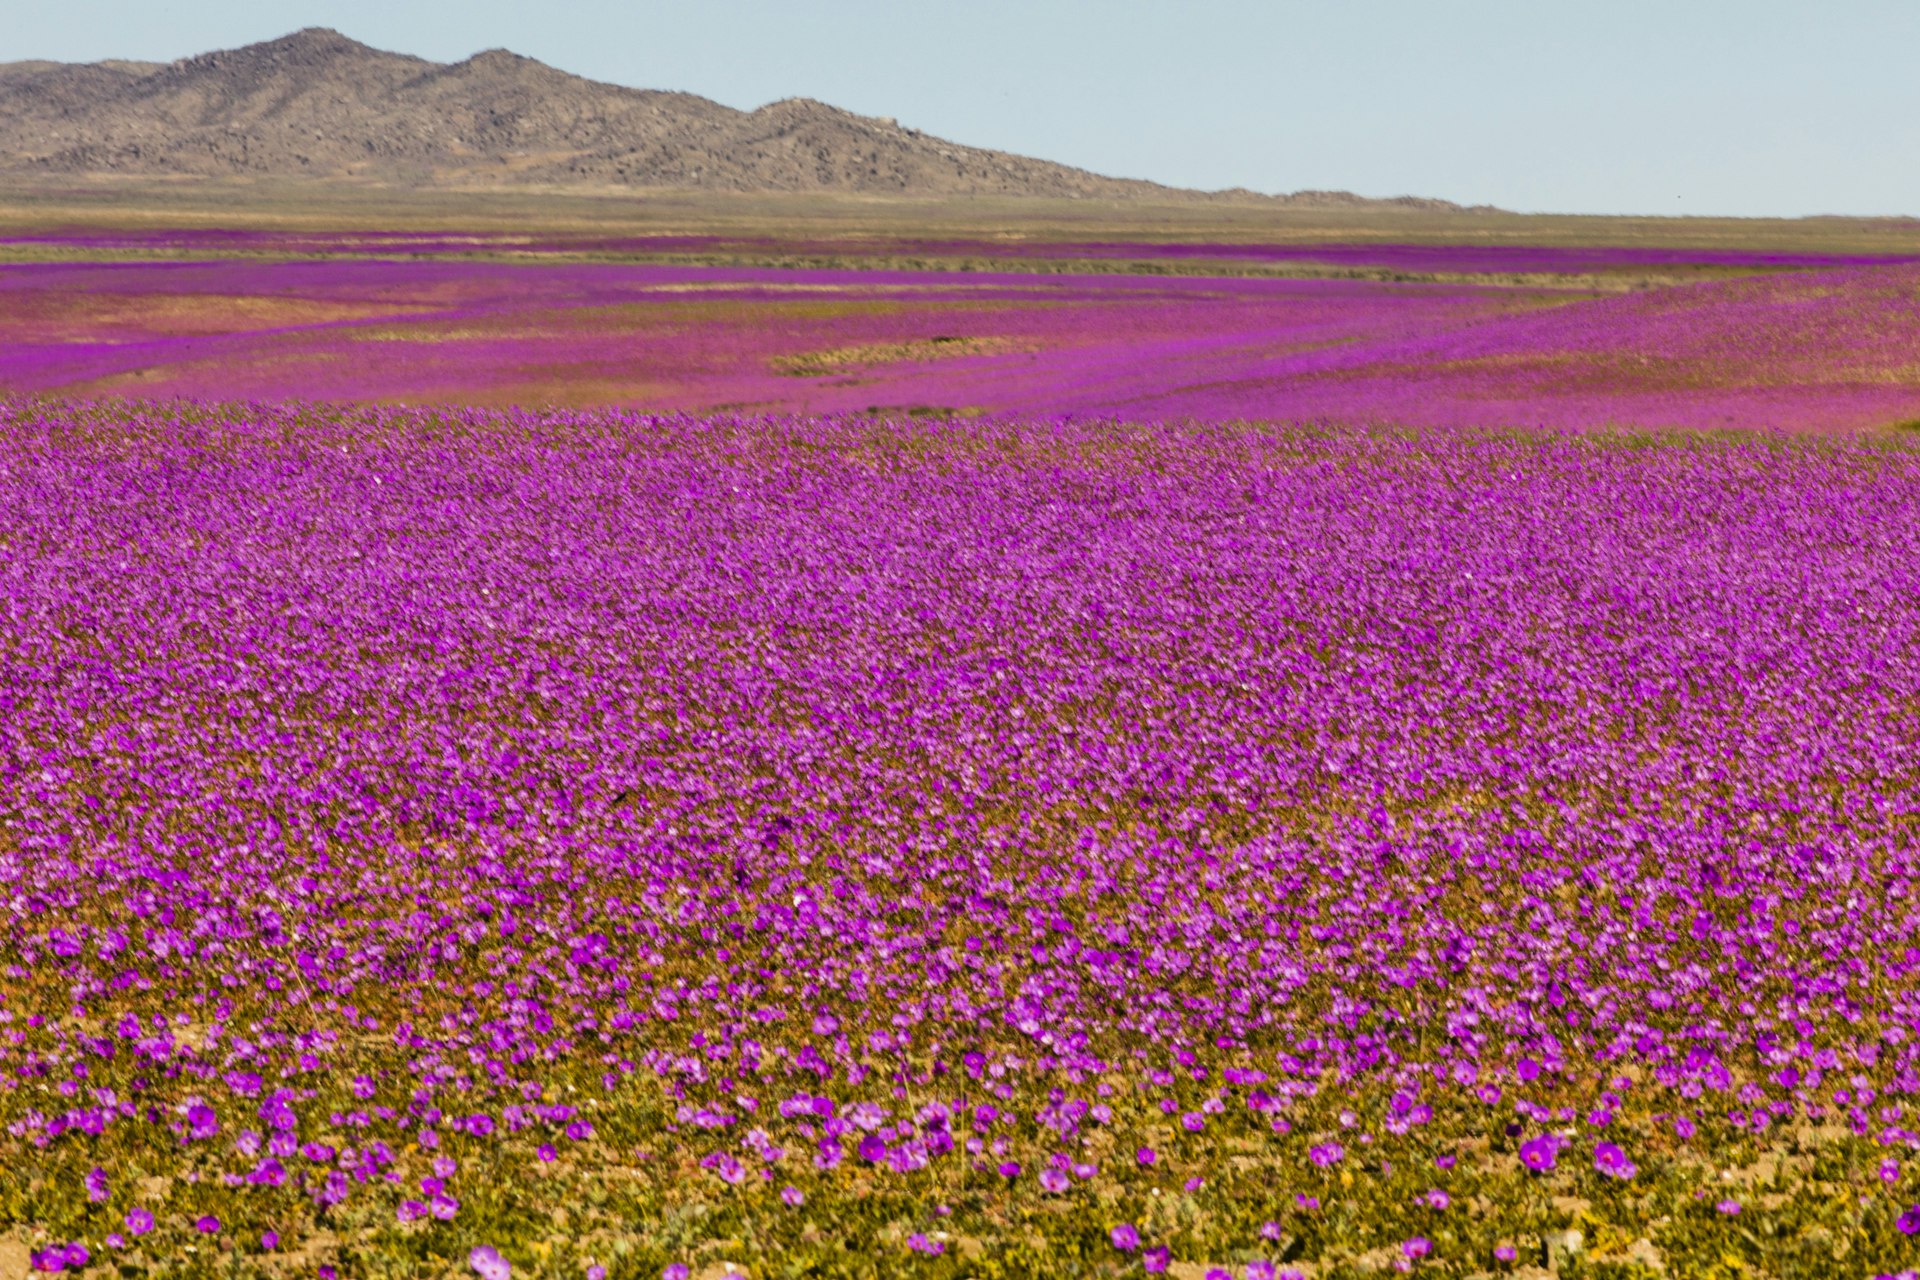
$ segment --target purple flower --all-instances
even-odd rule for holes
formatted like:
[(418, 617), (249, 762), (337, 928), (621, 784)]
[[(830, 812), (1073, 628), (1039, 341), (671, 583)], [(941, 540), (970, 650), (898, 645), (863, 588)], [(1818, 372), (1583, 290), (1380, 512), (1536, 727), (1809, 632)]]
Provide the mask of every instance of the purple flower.
[(1896, 1219), (1895, 1225), (1897, 1230), (1903, 1234), (1912, 1235), (1920, 1232), (1920, 1203), (1911, 1206)]
[(216, 1135), (220, 1128), (215, 1111), (205, 1104), (196, 1104), (188, 1108), (186, 1115), (189, 1140), (205, 1140)]
[(85, 1176), (83, 1181), (90, 1202), (101, 1203), (110, 1198), (110, 1190), (107, 1176), (103, 1168), (95, 1167)]
[(30, 1254), (29, 1261), (32, 1270), (47, 1272), (58, 1272), (69, 1269), (78, 1270), (84, 1269), (90, 1260), (89, 1251), (80, 1243), (74, 1242), (64, 1245), (58, 1245)]
[(441, 1220), (451, 1220), (458, 1212), (460, 1205), (456, 1198), (441, 1192), (431, 1197), (428, 1205), (429, 1213), (433, 1218)]
[(805, 1199), (804, 1193), (798, 1188), (789, 1184), (780, 1191), (780, 1200), (789, 1207), (798, 1208), (804, 1203)]
[(1410, 1260), (1417, 1260), (1426, 1256), (1431, 1250), (1431, 1242), (1427, 1238), (1415, 1236), (1403, 1242), (1402, 1251), (1406, 1258)]
[(1124, 1222), (1111, 1228), (1109, 1235), (1113, 1247), (1117, 1250), (1129, 1252), (1140, 1248), (1140, 1236), (1134, 1224)]
[(1157, 1161), (1157, 1153), (1150, 1147), (1140, 1147), (1136, 1153), (1137, 1162), (1142, 1166), (1151, 1166)]
[(424, 1203), (415, 1199), (408, 1199), (401, 1202), (396, 1211), (396, 1218), (401, 1223), (407, 1223), (426, 1217), (428, 1210)]
[(859, 1158), (871, 1164), (877, 1164), (885, 1159), (888, 1150), (886, 1142), (876, 1135), (870, 1134), (860, 1140), (855, 1152)]
[(1318, 1167), (1329, 1167), (1340, 1162), (1345, 1154), (1344, 1148), (1339, 1142), (1327, 1142), (1310, 1147), (1308, 1154), (1311, 1162)]
[(469, 1116), (462, 1122), (462, 1126), (471, 1136), (484, 1138), (491, 1135), (495, 1128), (495, 1123), (492, 1117), (483, 1113), (476, 1113)]
[(1275, 1280), (1275, 1266), (1270, 1260), (1258, 1259), (1247, 1263), (1244, 1269), (1244, 1280)]
[(1715, 1208), (1723, 1215), (1732, 1216), (1742, 1213), (1742, 1205), (1737, 1201), (1729, 1198), (1719, 1201)]
[(1002, 1177), (1010, 1180), (1018, 1178), (1022, 1170), (1022, 1166), (1018, 1162), (1007, 1161), (1001, 1163), (998, 1167), (998, 1172)]
[(280, 1242), (279, 1232), (270, 1229), (263, 1232), (261, 1239), (261, 1247), (263, 1251), (270, 1252), (276, 1251)]
[(195, 1229), (203, 1234), (217, 1234), (221, 1229), (221, 1223), (218, 1217), (211, 1215), (203, 1215), (196, 1220)]
[(287, 1097), (277, 1093), (263, 1101), (258, 1110), (258, 1117), (271, 1128), (278, 1130), (293, 1130), (297, 1128), (297, 1117)]
[(1146, 1249), (1142, 1254), (1142, 1265), (1145, 1272), (1155, 1274), (1166, 1272), (1171, 1262), (1171, 1251), (1166, 1245), (1160, 1245)]
[(661, 1274), (661, 1280), (689, 1280), (690, 1268), (684, 1263), (676, 1262), (665, 1265)]
[(1623, 1180), (1630, 1180), (1637, 1174), (1637, 1167), (1615, 1143), (1601, 1142), (1595, 1145), (1594, 1168), (1604, 1175)]
[(1438, 1188), (1432, 1188), (1425, 1194), (1424, 1199), (1428, 1206), (1436, 1210), (1445, 1210), (1451, 1205), (1451, 1197), (1447, 1192)]
[(347, 1176), (344, 1172), (336, 1169), (327, 1174), (318, 1190), (312, 1193), (319, 1204), (330, 1207), (344, 1202), (349, 1195), (350, 1187)]
[(1551, 1137), (1543, 1135), (1522, 1144), (1519, 1150), (1519, 1161), (1529, 1170), (1535, 1172), (1545, 1172), (1554, 1169), (1557, 1163), (1557, 1148)]
[(144, 1235), (153, 1229), (155, 1222), (153, 1214), (144, 1207), (134, 1207), (125, 1216), (124, 1225), (135, 1236)]
[(1054, 1168), (1047, 1168), (1038, 1175), (1038, 1182), (1042, 1190), (1051, 1194), (1062, 1194), (1069, 1190), (1071, 1181), (1066, 1171)]
[(1206, 1121), (1203, 1115), (1197, 1112), (1189, 1112), (1182, 1115), (1181, 1124), (1188, 1132), (1202, 1132), (1206, 1127)]
[(550, 1144), (542, 1144), (536, 1151), (536, 1158), (545, 1164), (557, 1160), (557, 1152), (554, 1146)]
[(492, 1246), (483, 1244), (474, 1247), (469, 1254), (469, 1266), (484, 1280), (507, 1280), (511, 1273), (510, 1263)]
[(932, 1240), (923, 1233), (916, 1232), (908, 1238), (906, 1244), (909, 1249), (932, 1256), (937, 1256), (945, 1251), (945, 1242)]

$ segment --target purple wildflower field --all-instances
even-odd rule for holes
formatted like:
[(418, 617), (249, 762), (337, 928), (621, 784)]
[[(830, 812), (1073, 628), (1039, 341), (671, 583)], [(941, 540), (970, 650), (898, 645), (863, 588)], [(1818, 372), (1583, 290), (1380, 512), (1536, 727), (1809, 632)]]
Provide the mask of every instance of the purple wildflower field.
[[(592, 252), (689, 250), (723, 243), (711, 237), (542, 240), (447, 235), (233, 234), (14, 237), (76, 258), (0, 264), (0, 391), (110, 396), (625, 407), (689, 412), (1094, 415), (1137, 421), (1257, 419), (1435, 427), (1726, 428), (1852, 433), (1920, 419), (1920, 261), (1910, 256), (1507, 246), (1010, 244), (999, 252), (1052, 265), (1103, 256), (1318, 258), (1408, 272), (1445, 268), (1444, 279), (1289, 278), (941, 269), (978, 242), (915, 242), (923, 269), (782, 267), (570, 260)], [(1717, 273), (1664, 288), (1600, 288), (1604, 273), (1685, 268)]]
[[(1920, 567), (1920, 453), (1899, 423), (1920, 413), (1920, 267), (1832, 263), (1630, 293), (1403, 282), (223, 258), (0, 267), (0, 386), (0, 466), (0, 1231), (42, 1271), (161, 1276), (1004, 1277), (1486, 1275), (1864, 1276), (1920, 1259)], [(531, 387), (581, 402), (511, 407)]]

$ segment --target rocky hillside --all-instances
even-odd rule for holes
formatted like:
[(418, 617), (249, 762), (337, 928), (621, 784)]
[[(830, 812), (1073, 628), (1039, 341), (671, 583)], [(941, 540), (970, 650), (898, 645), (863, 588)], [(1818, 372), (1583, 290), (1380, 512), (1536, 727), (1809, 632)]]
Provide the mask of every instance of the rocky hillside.
[[(280, 39), (164, 64), (129, 62), (0, 64), (0, 181), (101, 174), (137, 177), (309, 177), (462, 187), (524, 185), (668, 187), (729, 191), (821, 191), (911, 194), (1246, 200), (1333, 205), (1361, 202), (1347, 193), (1305, 192), (1289, 197), (1186, 192), (952, 142), (810, 100), (791, 99), (743, 112), (691, 94), (634, 89), (587, 80), (500, 49), (449, 65), (373, 49), (331, 30), (310, 28)], [(1404, 199), (1383, 203), (1449, 209), (1447, 202)]]

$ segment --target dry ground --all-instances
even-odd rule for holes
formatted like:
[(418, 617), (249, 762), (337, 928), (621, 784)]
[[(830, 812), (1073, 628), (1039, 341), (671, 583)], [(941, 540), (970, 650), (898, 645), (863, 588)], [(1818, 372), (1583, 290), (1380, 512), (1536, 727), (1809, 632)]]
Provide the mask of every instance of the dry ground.
[(417, 191), (339, 184), (98, 181), (32, 186), (0, 184), (0, 237), (61, 229), (129, 230), (206, 227), (272, 230), (466, 230), (536, 234), (777, 236), (786, 239), (1003, 237), (1047, 241), (1122, 240), (1265, 243), (1322, 241), (1564, 246), (1610, 245), (1814, 253), (1920, 253), (1920, 219), (1813, 218), (1799, 219), (1614, 217), (1377, 209), (1289, 209), (1254, 203), (1205, 205), (1089, 200), (976, 198), (939, 200), (839, 195), (729, 195), (687, 192)]

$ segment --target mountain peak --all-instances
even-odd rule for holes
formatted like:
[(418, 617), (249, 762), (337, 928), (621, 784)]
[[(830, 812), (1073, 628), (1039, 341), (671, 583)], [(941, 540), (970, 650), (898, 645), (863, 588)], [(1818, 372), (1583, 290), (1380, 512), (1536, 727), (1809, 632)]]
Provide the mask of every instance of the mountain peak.
[(477, 52), (466, 61), (471, 64), (489, 66), (517, 66), (536, 62), (536, 60), (521, 55), (503, 47), (494, 47)]
[(308, 27), (278, 38), (218, 54), (202, 55), (202, 57), (260, 55), (268, 56), (292, 54), (308, 57), (335, 57), (343, 55), (374, 54), (380, 52), (331, 28), (323, 27)]
[(367, 47), (347, 37), (334, 28), (317, 26), (313, 26), (300, 29), (269, 43), (278, 43), (309, 46), (320, 45)]

